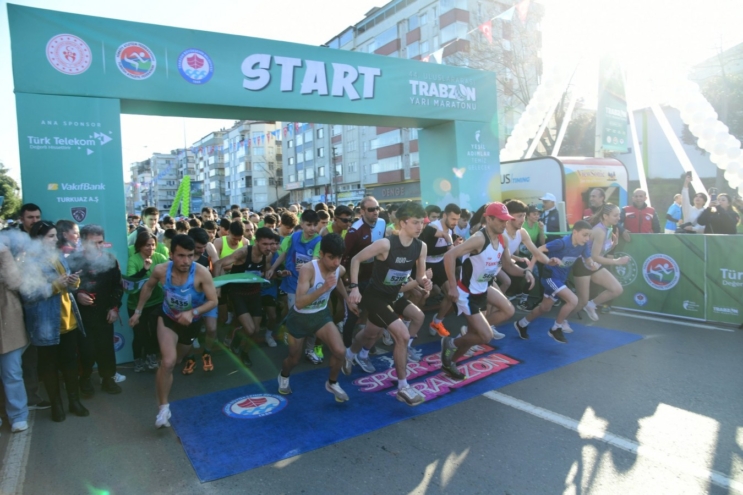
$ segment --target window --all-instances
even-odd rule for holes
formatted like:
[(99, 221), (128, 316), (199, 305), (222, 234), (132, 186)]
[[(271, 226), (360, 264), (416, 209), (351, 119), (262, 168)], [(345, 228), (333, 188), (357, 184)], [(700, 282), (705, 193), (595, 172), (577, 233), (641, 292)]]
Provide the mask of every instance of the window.
[(464, 10), (467, 10), (467, 0), (440, 0), (441, 10), (442, 14), (452, 9), (457, 8)]
[(296, 182), (296, 174), (290, 174), (289, 177), (289, 182)]
[(305, 161), (309, 161), (313, 159), (313, 149), (311, 148), (304, 151), (304, 157)]
[(356, 170), (356, 162), (350, 162), (348, 163), (347, 164), (347, 171), (350, 173), (354, 173)]
[(396, 156), (379, 160), (377, 163), (371, 165), (371, 173), (375, 174), (388, 171), (398, 170), (402, 168), (402, 156)]
[(396, 39), (398, 36), (397, 25), (394, 25), (386, 30), (379, 34), (376, 38), (369, 46), (369, 52), (373, 52), (377, 49)]
[(419, 16), (418, 15), (414, 15), (408, 18), (408, 31), (412, 31), (420, 26), (419, 20)]
[(265, 155), (265, 148), (263, 147), (253, 147), (253, 155), (256, 156), (260, 156)]
[(305, 172), (304, 170), (300, 171), (299, 171), (297, 175), (298, 177), (298, 181), (302, 181), (304, 180), (304, 176)]
[(288, 148), (293, 148), (294, 144), (293, 140), (289, 140), (288, 143)]
[(320, 147), (322, 148), (317, 148), (317, 157), (324, 157), (325, 155), (324, 148)]
[(420, 42), (419, 54), (424, 55), (422, 54), (427, 54), (429, 51), (429, 41), (424, 41)]
[(416, 128), (410, 128), (409, 131), (409, 140), (417, 140), (418, 138), (418, 129)]
[(418, 167), (420, 166), (419, 159), (419, 152), (412, 152), (414, 153), (410, 153), (410, 167)]
[(290, 157), (288, 163), (291, 167), (292, 166), (295, 164), (295, 159), (294, 157)]
[(317, 132), (317, 138), (320, 139), (324, 138), (324, 128), (320, 127), (322, 128), (317, 129), (316, 134)]
[(343, 172), (342, 168), (342, 164), (336, 164), (335, 169), (335, 175), (338, 176), (342, 176)]
[(356, 151), (357, 149), (355, 140), (349, 140), (351, 141), (347, 141), (344, 145), (346, 151), (349, 152)]
[(352, 41), (353, 39), (354, 33), (353, 29), (348, 29), (347, 31), (341, 34), (339, 43), (341, 47), (342, 46)]
[(396, 129), (379, 135), (375, 138), (371, 140), (371, 149), (373, 150), (394, 144), (398, 144), (402, 142), (401, 137), (401, 133), (399, 129)]
[(419, 15), (419, 22), (421, 26), (426, 25), (427, 23), (427, 14), (424, 13)]
[(407, 57), (409, 58), (413, 58), (419, 55), (420, 55), (420, 41), (416, 41), (411, 43), (407, 46)]
[(267, 179), (263, 178), (257, 178), (259, 179), (254, 179), (254, 186), (260, 187), (261, 186), (266, 186), (267, 184)]
[(313, 141), (313, 134), (312, 130), (310, 130), (304, 133), (304, 141), (305, 143), (309, 143)]
[(512, 26), (510, 23), (504, 22), (502, 24), (502, 36), (504, 40), (510, 40), (512, 36)]
[(334, 136), (342, 134), (342, 126), (340, 125), (333, 125), (331, 128), (331, 132), (332, 136)]
[(325, 168), (324, 166), (320, 166), (318, 169), (318, 177), (325, 177)]
[(441, 29), (440, 33), (441, 43), (445, 43), (451, 40), (458, 39), (465, 39), (467, 35), (467, 24), (462, 22), (455, 22)]
[(305, 170), (305, 177), (307, 180), (314, 179), (314, 169), (310, 168), (309, 168)]
[(297, 134), (296, 137), (296, 145), (299, 146), (304, 144), (304, 135), (302, 134)]
[(297, 164), (305, 163), (304, 162), (304, 153), (299, 153), (296, 158)]

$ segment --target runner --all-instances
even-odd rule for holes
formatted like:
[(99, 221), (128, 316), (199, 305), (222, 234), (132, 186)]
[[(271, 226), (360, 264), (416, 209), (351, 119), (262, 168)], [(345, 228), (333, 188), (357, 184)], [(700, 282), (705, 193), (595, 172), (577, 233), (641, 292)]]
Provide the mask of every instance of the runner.
[[(514, 219), (502, 203), (496, 202), (488, 206), (483, 215), (486, 225), (473, 235), (468, 240), (446, 253), (443, 261), (448, 283), (448, 298), (457, 304), (458, 314), (464, 314), (467, 325), (459, 337), (443, 337), (441, 354), (442, 370), (453, 378), (460, 380), (466, 377), (457, 368), (455, 362), (473, 346), (490, 342), (494, 338), (502, 338), (503, 334), (497, 332), (494, 327), (514, 315), (514, 308), (504, 295), (490, 286), (500, 267), (515, 276), (524, 276), (533, 286), (534, 278), (530, 271), (519, 268), (512, 262), (509, 249), (502, 235), (506, 227), (506, 223)], [(488, 304), (490, 298), (499, 311), (493, 315), (490, 323), (481, 312)], [(463, 256), (462, 269), (458, 283), (455, 274), (456, 259)]]
[[(412, 272), (413, 267), (417, 266), (418, 277), (416, 281), (423, 289), (430, 291), (432, 284), (425, 274), (426, 245), (418, 239), (422, 230), (425, 211), (420, 204), (411, 202), (403, 205), (396, 213), (400, 227), (399, 235), (377, 240), (351, 259), (349, 302), (356, 304), (362, 302), (360, 307), (369, 313), (368, 324), (356, 336), (352, 344), (347, 350), (342, 371), (348, 376), (351, 372), (355, 361), (365, 372), (370, 373), (376, 371), (367, 355), (385, 327), (389, 330), (394, 340), (393, 356), (398, 380), (397, 399), (413, 407), (426, 400), (421, 393), (407, 383), (407, 364), (410, 345), (412, 341), (410, 332), (398, 315), (422, 323), (422, 312), (405, 298), (398, 298), (401, 288)], [(363, 303), (358, 283), (360, 266), (367, 260), (373, 260), (371, 282), (363, 294)]]
[[(536, 263), (538, 249), (532, 240), (530, 234), (524, 227), (529, 208), (526, 204), (518, 200), (510, 200), (506, 204), (509, 214), (515, 218), (507, 222), (505, 231), (503, 233), (504, 238), (507, 242), (511, 255), (511, 259), (518, 264), (522, 268), (526, 268), (532, 271), (533, 264)], [(511, 278), (503, 271), (498, 272), (498, 279), (502, 281), (500, 285), (501, 292), (505, 295), (512, 283)], [(517, 296), (511, 297), (508, 300), (519, 299), (519, 302), (525, 302), (529, 295), (522, 293)], [(527, 253), (534, 261), (520, 255)]]
[[(619, 223), (621, 212), (618, 206), (607, 202), (602, 209), (590, 221), (593, 226), (589, 246), (591, 257), (597, 267), (592, 270), (584, 266), (582, 262), (577, 262), (574, 272), (574, 282), (578, 296), (577, 311), (584, 310), (591, 320), (598, 321), (599, 317), (596, 310), (598, 306), (619, 297), (623, 291), (623, 287), (615, 277), (603, 265), (626, 265), (631, 259), (627, 256), (617, 258), (605, 256), (618, 244), (618, 232), (613, 229)], [(589, 301), (590, 287), (591, 282), (599, 285), (606, 289), (593, 299)]]
[[(421, 240), (425, 242), (429, 253), (426, 259), (426, 268), (431, 269), (433, 274), (432, 280), (433, 286), (439, 286), (444, 297), (441, 301), (439, 309), (430, 324), (429, 332), (432, 336), (437, 334), (443, 337), (450, 334), (443, 324), (443, 320), (452, 307), (452, 303), (446, 295), (451, 288), (448, 284), (447, 277), (443, 262), (444, 256), (453, 246), (453, 229), (457, 226), (461, 213), (460, 207), (453, 203), (446, 206), (440, 219), (432, 220), (426, 227), (421, 235)], [(429, 214), (429, 218), (433, 214), (433, 210)]]
[[(323, 237), (320, 243), (319, 259), (307, 263), (300, 269), (296, 292), (295, 305), (290, 309), (287, 321), (287, 326), (292, 337), (289, 344), (289, 354), (283, 362), (282, 369), (278, 377), (279, 393), (286, 395), (292, 393), (289, 381), (290, 372), (299, 362), (306, 337), (317, 335), (331, 349), (329, 378), (325, 385), (325, 389), (334, 395), (337, 402), (345, 402), (350, 399), (337, 382), (338, 376), (344, 360), (345, 352), (341, 335), (334, 323), (328, 303), (331, 292), (335, 289), (345, 302), (349, 300), (341, 278), (346, 271), (340, 264), (345, 248), (344, 240), (338, 234), (330, 234)], [(358, 311), (355, 304), (348, 302), (349, 308), (353, 311)]]
[[(238, 220), (230, 223), (226, 235), (214, 240), (214, 246), (221, 259), (225, 258), (249, 243), (246, 243), (243, 236), (245, 232), (242, 221)], [(222, 296), (219, 302), (219, 306), (220, 320), (229, 325), (233, 322), (234, 313), (228, 309), (227, 298)], [(223, 264), (222, 268), (225, 272), (229, 272), (231, 268), (231, 264)], [(227, 312), (225, 321), (225, 312)]]
[[(256, 234), (256, 242), (254, 246), (249, 245), (222, 259), (215, 263), (214, 271), (215, 277), (223, 273), (225, 265), (231, 267), (230, 273), (250, 273), (266, 279), (267, 257), (271, 255), (271, 246), (275, 235), (270, 229), (263, 227)], [(255, 283), (237, 283), (231, 284), (228, 294), (238, 321), (245, 336), (249, 337), (255, 334), (261, 326), (262, 315), (261, 284)], [(249, 342), (245, 340), (241, 342), (236, 334), (231, 343), (231, 348), (239, 355), (241, 360), (246, 367), (252, 367), (252, 361), (249, 355)]]
[(567, 343), (563, 333), (573, 333), (567, 321), (568, 315), (574, 310), (578, 303), (578, 298), (565, 286), (571, 267), (582, 265), (584, 259), (588, 266), (594, 267), (590, 248), (587, 244), (591, 236), (591, 226), (587, 221), (579, 220), (573, 227), (572, 234), (549, 242), (538, 249), (542, 253), (547, 253), (551, 256), (549, 264), (545, 264), (541, 281), (545, 292), (543, 301), (531, 311), (529, 315), (514, 323), (515, 328), (522, 339), (529, 339), (527, 328), (530, 322), (552, 309), (554, 302), (559, 298), (564, 301), (556, 319), (548, 334), (559, 343)]
[[(270, 347), (276, 347), (277, 343), (273, 335), (277, 328), (278, 320), (278, 312), (279, 286), (280, 282), (275, 278), (271, 278), (269, 287), (264, 285), (261, 289), (261, 302), (266, 319), (265, 342)], [(271, 231), (273, 236), (271, 239), (270, 247), (269, 264), (272, 265), (278, 257), (278, 252), (281, 241), (280, 236), (271, 229), (266, 222), (265, 227)]]
[(157, 428), (170, 425), (169, 420), (171, 416), (168, 399), (173, 380), (173, 368), (190, 352), (193, 342), (201, 327), (200, 319), (204, 316), (216, 316), (217, 296), (211, 276), (207, 269), (193, 262), (195, 245), (193, 240), (185, 235), (177, 235), (172, 242), (171, 262), (157, 266), (153, 269), (152, 274), (142, 289), (137, 307), (129, 321), (131, 327), (137, 325), (144, 306), (158, 283), (162, 285), (165, 294), (161, 314), (158, 318), (157, 332), (162, 356), (161, 363), (156, 376), (156, 386), (159, 405), (159, 410), (155, 424)]

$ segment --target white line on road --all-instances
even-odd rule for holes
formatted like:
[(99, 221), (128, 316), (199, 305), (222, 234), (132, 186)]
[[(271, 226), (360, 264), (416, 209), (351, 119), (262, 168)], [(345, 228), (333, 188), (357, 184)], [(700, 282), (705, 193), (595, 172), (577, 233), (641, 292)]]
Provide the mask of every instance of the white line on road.
[(29, 427), (25, 432), (15, 433), (11, 434), (7, 449), (0, 472), (0, 494), (7, 495), (20, 495), (23, 491), (23, 484), (24, 484), (33, 427), (33, 420), (34, 412), (30, 411), (28, 422)]
[(677, 325), (687, 326), (695, 328), (705, 329), (729, 332), (735, 332), (734, 329), (725, 328), (703, 324), (699, 322), (693, 322), (649, 316), (645, 314), (632, 314), (620, 311), (612, 310), (610, 314), (618, 316), (647, 320)]
[(484, 397), (527, 413), (579, 433), (582, 438), (592, 438), (639, 456), (647, 458), (664, 465), (676, 472), (682, 472), (712, 483), (725, 489), (743, 493), (743, 484), (718, 471), (706, 469), (682, 459), (674, 458), (671, 454), (640, 445), (636, 442), (591, 426), (581, 425), (579, 421), (496, 391), (492, 391), (484, 393)]

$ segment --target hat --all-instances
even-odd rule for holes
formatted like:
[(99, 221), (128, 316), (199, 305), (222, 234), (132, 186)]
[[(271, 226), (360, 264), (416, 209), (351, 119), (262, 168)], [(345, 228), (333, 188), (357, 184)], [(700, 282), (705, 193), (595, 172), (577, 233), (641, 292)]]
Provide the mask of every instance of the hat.
[(545, 201), (549, 201), (556, 202), (556, 198), (554, 194), (550, 193), (546, 193), (543, 197), (540, 198), (540, 200)]
[(501, 220), (514, 220), (514, 217), (510, 215), (506, 206), (502, 203), (498, 202), (494, 202), (489, 205), (486, 209), (484, 215), (487, 216), (492, 216), (497, 218)]

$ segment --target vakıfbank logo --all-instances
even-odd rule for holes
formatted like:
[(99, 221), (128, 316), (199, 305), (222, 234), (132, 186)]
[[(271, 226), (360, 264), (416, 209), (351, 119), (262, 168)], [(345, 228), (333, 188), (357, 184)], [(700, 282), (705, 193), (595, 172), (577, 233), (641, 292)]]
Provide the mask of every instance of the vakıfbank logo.
[[(64, 191), (101, 191), (105, 190), (105, 184), (103, 183), (96, 184), (90, 183), (61, 183), (61, 189)], [(58, 191), (60, 188), (60, 183), (49, 183), (47, 187), (47, 191)]]
[(658, 254), (648, 257), (643, 266), (643, 276), (646, 282), (654, 289), (663, 291), (671, 289), (676, 286), (680, 279), (681, 271), (679, 266), (674, 259), (669, 256), (662, 254)]
[(612, 268), (617, 279), (622, 286), (630, 286), (635, 280), (639, 271), (637, 264), (632, 256), (623, 252), (616, 252), (614, 258), (629, 257), (629, 262), (625, 265), (614, 265)]

